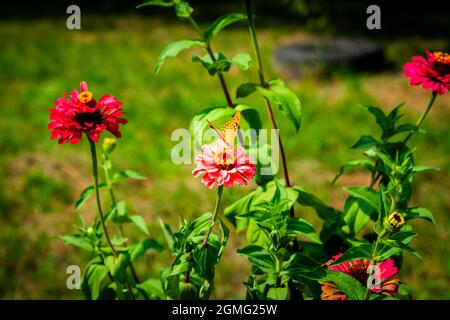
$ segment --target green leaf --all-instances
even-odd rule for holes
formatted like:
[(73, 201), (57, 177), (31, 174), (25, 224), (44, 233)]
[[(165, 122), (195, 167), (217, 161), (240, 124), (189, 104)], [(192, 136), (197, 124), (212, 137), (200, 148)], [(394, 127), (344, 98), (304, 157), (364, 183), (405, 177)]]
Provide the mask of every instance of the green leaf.
[(411, 208), (401, 212), (405, 216), (406, 220), (408, 220), (418, 218), (424, 219), (434, 224), (436, 224), (436, 222), (432, 212), (425, 208), (419, 207), (415, 207), (417, 208)]
[(60, 237), (64, 242), (66, 244), (70, 244), (81, 248), (89, 252), (93, 252), (93, 247), (91, 243), (88, 239), (77, 234), (73, 234), (71, 235), (64, 235)]
[(161, 52), (158, 59), (155, 69), (154, 73), (158, 73), (165, 62), (167, 58), (177, 56), (181, 51), (195, 47), (205, 47), (205, 43), (203, 41), (199, 40), (181, 40), (172, 43), (165, 47)]
[(360, 168), (365, 168), (371, 172), (372, 173), (374, 173), (376, 169), (373, 164), (370, 160), (355, 160), (347, 163), (341, 166), (339, 171), (336, 175), (332, 182), (333, 185), (345, 172), (352, 170), (352, 169), (362, 167)]
[[(77, 209), (81, 208), (88, 199), (93, 195), (95, 190), (93, 185), (91, 185), (83, 190), (80, 195), (78, 200), (76, 201), (75, 208)], [(99, 185), (99, 189), (103, 189), (106, 188), (106, 184), (104, 183), (100, 183)]]
[(216, 55), (215, 53), (215, 61), (213, 61), (210, 55), (206, 54), (202, 56), (194, 55), (192, 59), (193, 62), (200, 62), (205, 69), (207, 70), (210, 75), (214, 75), (220, 72), (228, 71), (229, 70), (232, 63), (231, 60), (221, 53), (217, 53)]
[(380, 202), (378, 193), (374, 190), (368, 187), (347, 187), (343, 189), (345, 190), (353, 196), (355, 197), (363, 200), (368, 204), (374, 209), (378, 211), (380, 207)]
[(348, 300), (364, 300), (365, 293), (366, 289), (360, 282), (351, 276), (344, 273), (331, 270), (326, 270), (326, 276), (321, 279), (321, 281), (325, 282), (329, 281), (335, 283), (339, 290), (346, 294)]
[(440, 169), (435, 167), (427, 166), (414, 166), (412, 170), (413, 172), (417, 172), (430, 171), (430, 170), (435, 171), (440, 171)]
[(221, 235), (221, 245), (218, 255), (220, 258), (227, 243), (229, 238), (229, 233), (230, 233), (229, 229), (226, 225), (222, 218), (219, 217), (219, 228)]
[(287, 233), (288, 233), (294, 236), (304, 236), (316, 243), (321, 244), (321, 242), (314, 228), (311, 223), (310, 224), (307, 220), (300, 218), (290, 218), (287, 222)]
[(370, 218), (376, 211), (373, 207), (367, 204), (364, 200), (350, 196), (346, 201), (344, 208), (344, 215), (343, 219), (348, 227), (351, 234), (355, 234), (365, 227), (365, 225), (369, 222)]
[(143, 176), (135, 171), (131, 170), (126, 170), (118, 172), (117, 172), (113, 175), (112, 179), (114, 183), (125, 179), (128, 178), (139, 180), (143, 180), (148, 179), (144, 176)]
[(319, 217), (324, 220), (329, 218), (333, 218), (337, 213), (335, 209), (327, 205), (321, 200), (307, 190), (303, 187), (299, 186), (294, 186), (293, 189), (299, 193), (297, 200), (297, 202), (304, 206), (313, 207), (316, 211)]
[(136, 6), (136, 8), (140, 8), (146, 6), (159, 6), (168, 7), (173, 6), (175, 1), (173, 0), (148, 0)]
[(108, 273), (108, 268), (101, 264), (95, 264), (93, 263), (88, 265), (83, 276), (81, 286), (86, 299), (96, 300), (99, 297), (101, 284)]
[(106, 215), (105, 220), (107, 222), (112, 218), (114, 222), (115, 223), (120, 224), (127, 223), (131, 221), (127, 214), (126, 202), (124, 200), (120, 200), (122, 201), (117, 202), (115, 207), (111, 208), (110, 212)]
[(113, 246), (120, 246), (127, 242), (128, 240), (129, 239), (120, 236), (114, 235), (111, 239), (111, 244), (112, 242)]
[(252, 60), (250, 55), (246, 53), (238, 53), (238, 54), (234, 56), (231, 60), (231, 63), (235, 65), (241, 69), (245, 71), (248, 70), (251, 64)]
[(371, 257), (372, 251), (372, 245), (370, 244), (362, 244), (362, 245), (351, 247), (346, 251), (344, 252), (342, 256), (331, 264), (331, 265), (335, 265), (340, 264), (347, 261), (351, 261), (359, 259), (366, 259)]
[(415, 125), (406, 123), (407, 124), (402, 124), (398, 126), (395, 130), (395, 134), (398, 134), (404, 132), (413, 132), (418, 130), (420, 129), (416, 126)]
[(287, 287), (280, 287), (276, 288), (272, 287), (268, 289), (267, 298), (270, 300), (288, 300), (289, 298), (289, 288)]
[(262, 228), (259, 227), (258, 222), (254, 219), (249, 219), (247, 228), (246, 237), (247, 243), (252, 245), (265, 246), (268, 242), (269, 241), (265, 233)]
[(366, 109), (368, 111), (375, 117), (377, 123), (382, 130), (382, 133), (386, 133), (385, 132), (387, 128), (387, 117), (383, 111), (380, 108), (372, 106), (367, 106)]
[(272, 103), (278, 105), (282, 113), (291, 121), (295, 128), (298, 133), (301, 125), (302, 111), (301, 105), (300, 101), (294, 92), (288, 88), (285, 84), (281, 79), (276, 78), (268, 81), (268, 87), (257, 86), (257, 90), (266, 98)]
[(383, 243), (385, 245), (385, 249), (380, 251), (382, 252), (378, 260), (385, 260), (403, 250), (407, 251), (413, 254), (420, 259), (422, 259), (421, 255), (414, 249), (408, 245), (417, 234), (412, 232), (398, 232), (393, 234), (389, 240), (384, 240)]
[(143, 255), (146, 251), (150, 249), (154, 249), (160, 252), (164, 250), (164, 247), (155, 240), (153, 239), (147, 239), (136, 245), (130, 246), (130, 253), (131, 261), (134, 261)]
[(159, 222), (168, 246), (170, 251), (173, 252), (174, 242), (173, 234), (170, 228), (163, 220), (159, 219)]
[(237, 251), (238, 254), (247, 257), (250, 263), (255, 267), (266, 273), (270, 273), (275, 271), (275, 263), (272, 256), (267, 249), (256, 245), (249, 245)]
[(161, 283), (160, 279), (155, 279), (149, 278), (143, 282), (138, 284), (137, 285), (138, 288), (143, 291), (150, 297), (160, 299), (165, 299), (165, 295), (163, 287)]
[(175, 11), (178, 18), (184, 18), (182, 19), (189, 18), (193, 11), (193, 9), (189, 4), (188, 2), (182, 0), (178, 0), (176, 1), (175, 2)]
[(199, 217), (193, 220), (189, 225), (188, 230), (186, 233), (190, 236), (194, 236), (203, 235), (204, 231), (210, 228), (214, 223), (212, 217), (212, 213), (210, 212), (206, 212)]
[(252, 107), (246, 105), (240, 104), (239, 104), (235, 106), (235, 110), (240, 110), (243, 117), (248, 124), (250, 128), (255, 129), (258, 136), (259, 132), (259, 131), (262, 127), (262, 123), (258, 110)]
[(145, 221), (142, 216), (138, 215), (133, 215), (129, 217), (134, 224), (142, 231), (147, 235), (149, 235), (149, 232), (146, 224)]
[(364, 135), (359, 138), (359, 140), (350, 148), (352, 149), (369, 148), (367, 147), (377, 146), (380, 144), (376, 139), (371, 136), (367, 135)]
[(238, 88), (236, 92), (236, 97), (237, 99), (242, 98), (244, 98), (256, 91), (257, 84), (251, 83), (242, 83)]
[(221, 245), (218, 241), (210, 237), (208, 240), (208, 245), (204, 248), (203, 244), (199, 244), (195, 249), (193, 254), (195, 263), (194, 262), (193, 266), (196, 272), (202, 277), (208, 279), (208, 281), (212, 282), (214, 278), (215, 272), (215, 268), (220, 258), (220, 249)]
[(178, 263), (175, 264), (175, 262), (170, 273), (170, 276), (172, 276), (184, 273), (190, 270), (191, 269), (191, 265), (186, 259), (186, 254), (185, 254), (178, 260), (180, 261), (174, 261)]
[(220, 17), (211, 24), (205, 32), (204, 34), (205, 42), (210, 43), (213, 39), (221, 30), (229, 25), (237, 22), (242, 20), (246, 20), (247, 18), (246, 14), (240, 13), (229, 13), (231, 14), (227, 14)]
[(243, 70), (247, 70), (250, 67), (251, 59), (250, 55), (243, 53), (238, 54), (231, 59), (227, 58), (223, 53), (218, 53), (214, 55), (215, 59), (213, 61), (209, 53), (202, 56), (194, 55), (192, 59), (193, 62), (200, 62), (205, 69), (207, 70), (210, 75), (214, 75), (220, 72), (225, 72), (229, 70), (232, 64), (238, 67)]

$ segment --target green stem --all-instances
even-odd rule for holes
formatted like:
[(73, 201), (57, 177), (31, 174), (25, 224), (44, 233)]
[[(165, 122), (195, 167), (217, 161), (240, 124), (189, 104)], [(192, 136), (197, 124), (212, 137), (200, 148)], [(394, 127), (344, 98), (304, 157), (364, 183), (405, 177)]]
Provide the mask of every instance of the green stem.
[[(216, 58), (210, 44), (206, 39), (201, 29), (195, 20), (190, 16), (189, 16), (188, 20), (194, 28), (202, 40), (206, 45), (206, 50), (212, 61), (216, 63)], [(222, 71), (218, 71), (217, 74), (228, 106), (229, 107), (234, 109), (235, 106), (232, 100), (231, 95), (226, 82)], [(240, 130), (239, 129), (237, 133), (239, 144), (244, 147), (244, 139)]]
[(203, 248), (207, 247), (208, 241), (215, 223), (218, 217), (219, 213), (220, 204), (223, 192), (223, 185), (218, 187), (217, 195), (214, 207), (212, 220), (213, 218), (213, 223), (209, 229), (206, 235), (202, 244)]
[[(117, 209), (117, 203), (115, 195), (112, 186), (109, 169), (106, 164), (106, 162), (110, 160), (108, 155), (105, 151), (103, 155), (105, 160), (103, 165), (106, 184), (108, 189), (111, 201), (112, 206), (116, 211)], [(134, 266), (131, 261), (130, 261), (129, 265), (131, 273), (135, 282), (138, 284), (141, 283), (141, 282), (134, 267)], [(124, 231), (122, 225), (123, 224), (119, 224), (119, 232), (121, 237), (124, 238)], [(145, 300), (149, 300), (149, 298), (145, 291), (142, 290), (143, 295), (145, 299)], [(124, 246), (127, 247), (127, 245), (125, 242)]]
[[(113, 245), (110, 238), (106, 225), (100, 199), (99, 189), (98, 168), (98, 164), (95, 143), (89, 139), (91, 154), (93, 167), (94, 185), (94, 191), (95, 191), (98, 214), (102, 227), (107, 243), (111, 250), (114, 257), (118, 259), (118, 254)], [(132, 289), (127, 280), (126, 285), (130, 295), (134, 300), (135, 298)]]
[(108, 231), (105, 223), (104, 216), (101, 204), (100, 195), (99, 193), (98, 168), (96, 150), (95, 143), (89, 139), (93, 167), (94, 187), (94, 191), (95, 191), (98, 213), (105, 237), (108, 244), (115, 258), (119, 257), (110, 239)]
[[(206, 50), (208, 53), (210, 57), (213, 62), (216, 62), (216, 58), (209, 42), (205, 40), (204, 34), (199, 26), (195, 20), (190, 16), (189, 16), (188, 20), (194, 28), (202, 40), (205, 42), (206, 46)], [(228, 107), (233, 108), (234, 108), (234, 105), (227, 85), (224, 77), (222, 71), (219, 71), (217, 74), (223, 91), (227, 102)]]
[[(378, 251), (378, 248), (380, 241), (384, 236), (387, 230), (383, 229), (380, 234), (377, 235), (377, 239), (375, 243), (374, 247), (372, 251), (371, 258), (371, 264), (369, 265), (374, 265), (374, 263), (376, 263), (375, 259), (377, 255)], [(366, 283), (366, 290), (364, 299), (367, 300), (369, 297), (369, 289)]]
[(425, 111), (422, 113), (418, 120), (416, 124), (416, 130), (410, 132), (406, 138), (404, 139), (403, 143), (406, 143), (414, 134), (414, 133), (418, 131), (420, 127), (426, 118), (432, 107), (436, 99), (437, 95), (436, 91), (435, 93), (434, 91), (431, 96)]
[[(259, 81), (260, 81), (261, 86), (266, 87), (268, 86), (267, 82), (265, 81), (264, 72), (261, 55), (256, 33), (256, 29), (253, 16), (253, 13), (251, 0), (246, 0), (246, 8), (249, 26), (250, 33), (252, 41), (253, 47), (257, 60)], [(288, 188), (292, 186), (290, 181), (285, 152), (278, 126), (276, 121), (270, 101), (266, 97), (265, 99), (266, 109), (269, 117), (272, 124), (272, 128), (276, 130), (277, 138), (279, 142), (281, 159), (284, 173), (285, 183)], [(293, 218), (295, 215), (294, 207), (292, 207), (290, 214)]]

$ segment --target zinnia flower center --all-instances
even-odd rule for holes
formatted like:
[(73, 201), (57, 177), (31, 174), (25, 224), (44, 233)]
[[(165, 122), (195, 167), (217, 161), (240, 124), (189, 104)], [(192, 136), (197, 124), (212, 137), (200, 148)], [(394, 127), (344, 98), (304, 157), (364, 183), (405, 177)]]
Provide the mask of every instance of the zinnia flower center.
[(351, 276), (357, 280), (364, 285), (368, 284), (367, 283), (368, 278), (369, 274), (367, 272), (367, 268), (366, 270), (365, 264), (359, 264), (357, 265), (353, 265), (347, 272), (347, 274)]
[(75, 119), (78, 124), (83, 127), (87, 127), (91, 128), (95, 125), (101, 124), (103, 118), (102, 114), (100, 110), (96, 110), (93, 112), (86, 112), (77, 114)]
[(230, 170), (234, 168), (235, 166), (236, 159), (235, 155), (228, 152), (226, 147), (224, 147), (222, 151), (219, 151), (215, 152), (214, 157), (214, 163), (215, 167), (221, 170)]
[(433, 54), (436, 61), (443, 64), (450, 65), (450, 54), (443, 52), (434, 52)]

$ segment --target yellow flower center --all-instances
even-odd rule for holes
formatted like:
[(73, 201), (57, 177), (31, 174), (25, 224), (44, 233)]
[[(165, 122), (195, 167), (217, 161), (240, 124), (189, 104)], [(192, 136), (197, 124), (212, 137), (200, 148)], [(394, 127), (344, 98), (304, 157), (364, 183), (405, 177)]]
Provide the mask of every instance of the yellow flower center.
[(236, 160), (236, 158), (234, 154), (232, 155), (228, 152), (226, 147), (225, 147), (220, 151), (215, 152), (214, 157), (214, 162), (215, 166), (223, 170), (229, 170), (233, 168)]
[(398, 230), (399, 229), (405, 224), (405, 220), (403, 216), (399, 213), (397, 211), (393, 211), (388, 217), (388, 221), (391, 226)]
[(450, 64), (450, 54), (449, 54), (445, 52), (440, 52), (440, 51), (438, 52), (434, 52), (433, 54), (436, 61), (440, 63), (446, 64)]
[(78, 100), (83, 103), (85, 104), (89, 102), (93, 99), (93, 96), (91, 92), (87, 91), (84, 91), (78, 94)]

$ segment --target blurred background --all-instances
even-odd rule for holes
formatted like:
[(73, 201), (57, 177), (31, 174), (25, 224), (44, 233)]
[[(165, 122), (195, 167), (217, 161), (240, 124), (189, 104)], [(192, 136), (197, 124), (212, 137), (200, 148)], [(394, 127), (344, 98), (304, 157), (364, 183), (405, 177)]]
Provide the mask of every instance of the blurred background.
[[(148, 7), (136, 10), (137, 1), (70, 1), (52, 2), (25, 1), (2, 4), (0, 18), (0, 299), (82, 299), (81, 291), (66, 288), (66, 266), (74, 264), (82, 266), (90, 259), (81, 249), (66, 245), (57, 237), (73, 232), (80, 213), (90, 222), (96, 211), (92, 200), (77, 213), (74, 203), (83, 189), (91, 183), (89, 150), (85, 140), (77, 145), (60, 145), (49, 139), (48, 112), (56, 98), (78, 86), (80, 80), (86, 80), (94, 94), (110, 93), (123, 101), (129, 123), (121, 130), (123, 135), (113, 156), (115, 170), (133, 169), (148, 177), (146, 181), (131, 181), (117, 187), (118, 198), (127, 200), (130, 210), (143, 215), (154, 237), (164, 241), (158, 226), (158, 217), (176, 226), (180, 217), (193, 217), (210, 209), (214, 196), (191, 173), (193, 165), (174, 165), (170, 159), (172, 131), (177, 128), (187, 128), (192, 117), (207, 106), (225, 104), (219, 84), (197, 65), (190, 63), (192, 52), (184, 53), (177, 59), (169, 59), (158, 76), (152, 73), (160, 50), (172, 41), (196, 37), (188, 24), (176, 20), (171, 9)], [(342, 186), (366, 185), (370, 179), (366, 173), (356, 171), (346, 175), (334, 186), (329, 185), (341, 163), (363, 157), (360, 153), (349, 148), (361, 134), (379, 134), (372, 118), (359, 105), (372, 104), (387, 110), (402, 102), (405, 120), (415, 122), (429, 100), (429, 92), (418, 87), (410, 87), (401, 67), (411, 56), (423, 54), (426, 49), (449, 51), (449, 7), (446, 1), (415, 4), (404, 1), (259, 0), (255, 2), (256, 21), (267, 77), (283, 76), (302, 101), (304, 116), (301, 132), (295, 135), (290, 123), (277, 114), (286, 146), (292, 181), (306, 187), (341, 210), (346, 195)], [(414, 299), (449, 299), (449, 276), (450, 142), (450, 94), (439, 97), (424, 127), (427, 133), (415, 137), (417, 164), (441, 167), (441, 171), (418, 175), (413, 203), (431, 209), (438, 222), (437, 227), (422, 221), (413, 223), (419, 234), (412, 244), (423, 256), (423, 261), (407, 254), (400, 276), (412, 287)], [(306, 72), (281, 60), (284, 47), (304, 41), (330, 41), (343, 38), (370, 40), (382, 54), (382, 60), (373, 60), (373, 68), (356, 69), (350, 66), (322, 66)], [(233, 233), (217, 271), (217, 281), (213, 298), (242, 298), (244, 294), (243, 282), (251, 270), (245, 258), (236, 256), (235, 250), (245, 244), (245, 235)], [(213, 48), (230, 56), (240, 52), (252, 53), (246, 23), (225, 29), (214, 41)], [(244, 1), (197, 1), (191, 1), (196, 18), (204, 28), (221, 14), (244, 10)], [(158, 275), (161, 269), (171, 265), (166, 253), (149, 252), (137, 267), (141, 278)], [(225, 76), (233, 92), (241, 82), (256, 81), (256, 69), (245, 72), (233, 69)], [(381, 7), (381, 30), (368, 30), (366, 9), (372, 3)], [(81, 9), (81, 30), (68, 30), (66, 8), (77, 3)], [(225, 191), (225, 204), (230, 203), (248, 192), (246, 186)], [(268, 124), (261, 99), (254, 97), (245, 102), (260, 109), (264, 122)], [(297, 211), (320, 227), (319, 222), (310, 210), (298, 207)], [(127, 232), (132, 240), (142, 236), (131, 227)]]

